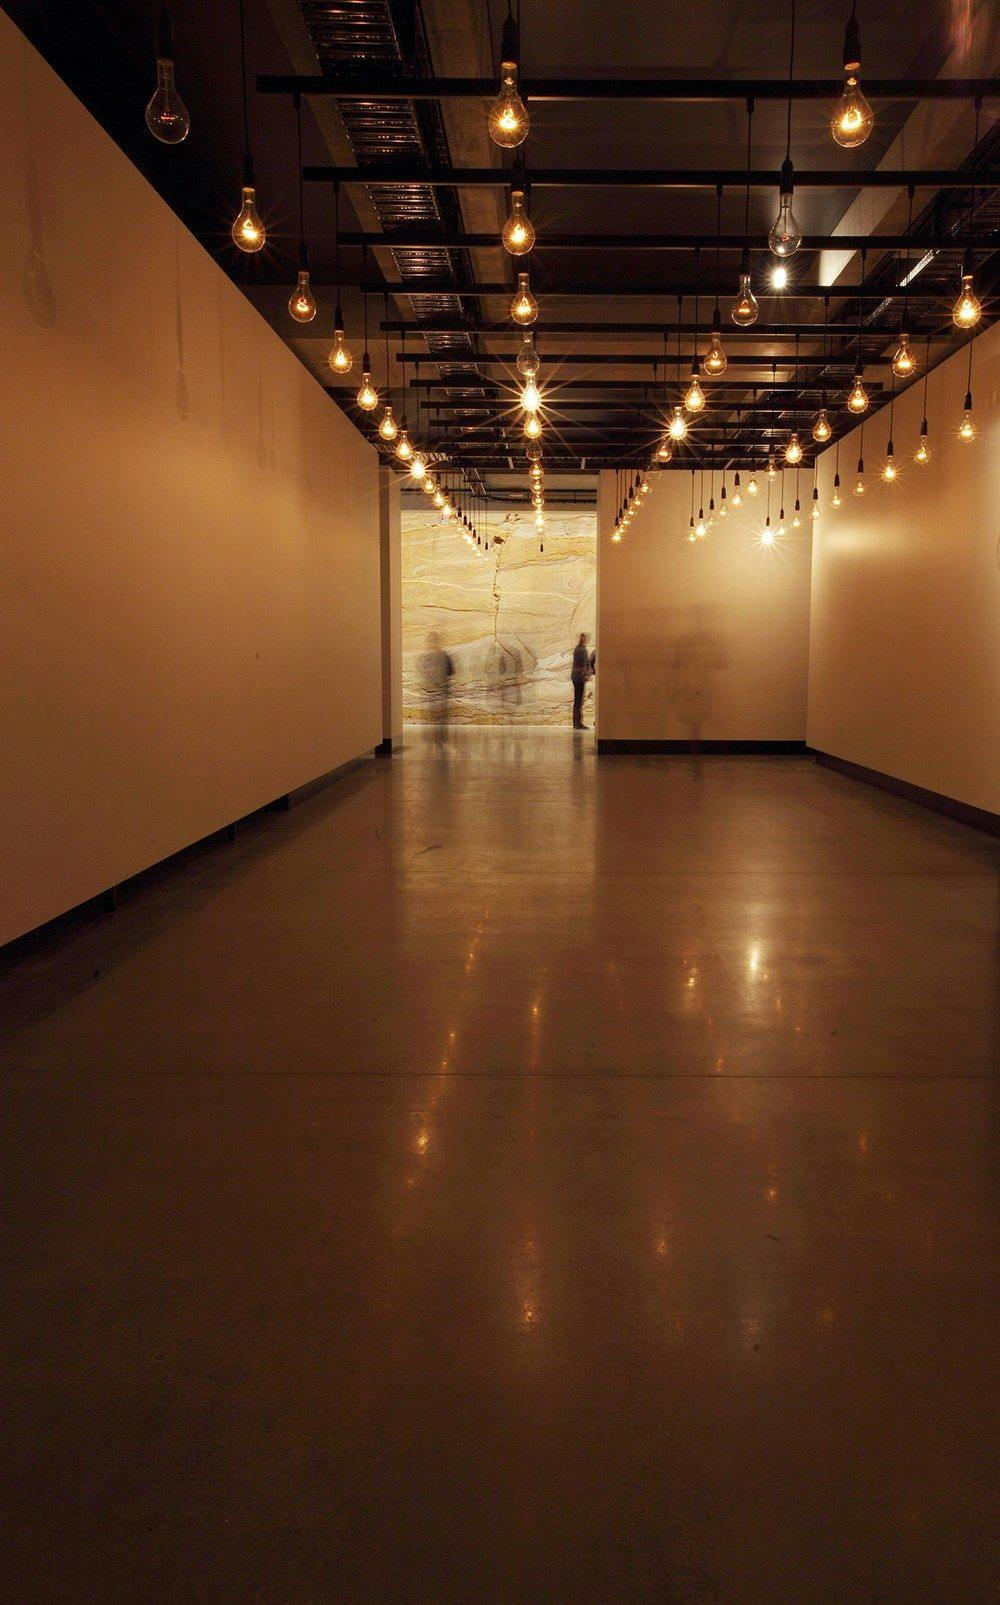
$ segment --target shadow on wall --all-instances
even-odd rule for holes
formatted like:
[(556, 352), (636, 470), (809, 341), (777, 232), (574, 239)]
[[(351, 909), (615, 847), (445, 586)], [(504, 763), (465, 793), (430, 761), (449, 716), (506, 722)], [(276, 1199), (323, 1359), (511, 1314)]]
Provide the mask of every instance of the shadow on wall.
[(605, 668), (615, 705), (628, 710), (629, 719), (639, 729), (669, 730), (695, 744), (711, 731), (712, 718), (720, 701), (721, 677), (733, 669), (735, 654), (732, 638), (720, 629), (716, 610), (710, 604), (692, 604), (685, 607), (639, 610), (628, 632), (632, 649), (627, 659), (613, 656)]

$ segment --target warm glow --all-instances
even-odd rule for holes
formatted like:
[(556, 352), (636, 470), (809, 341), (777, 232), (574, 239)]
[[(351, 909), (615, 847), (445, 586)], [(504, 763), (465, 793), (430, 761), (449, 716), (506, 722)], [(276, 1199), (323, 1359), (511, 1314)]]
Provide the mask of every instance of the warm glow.
[(861, 374), (856, 373), (854, 384), (847, 400), (847, 405), (850, 411), (856, 415), (860, 415), (867, 410), (869, 403), (868, 394), (864, 387)]
[(379, 399), (377, 392), (372, 383), (370, 371), (363, 371), (362, 384), (357, 394), (357, 403), (364, 411), (372, 411), (377, 407)]
[(434, 506), (440, 510), (445, 504), (445, 498), (443, 492), (438, 488), (434, 491), (433, 500)]
[(536, 412), (541, 404), (540, 392), (532, 380), (522, 390), (519, 398), (521, 407), (528, 412)]
[(417, 482), (423, 480), (427, 472), (426, 461), (420, 453), (414, 453), (410, 465), (410, 476)]
[(827, 410), (821, 407), (812, 429), (812, 437), (819, 443), (827, 442), (831, 437), (832, 429), (828, 419)]
[(778, 471), (775, 458), (773, 452), (769, 454), (766, 472), (767, 478), (772, 481), (778, 478)]
[(741, 274), (739, 282), (739, 294), (731, 309), (731, 315), (733, 322), (742, 327), (748, 327), (755, 323), (759, 314), (759, 305), (753, 293), (749, 274)]
[(396, 439), (398, 432), (396, 424), (393, 417), (391, 405), (387, 405), (382, 419), (380, 423), (378, 432), (382, 440), (390, 443)]
[(526, 108), (518, 93), (517, 82), (517, 63), (504, 61), (501, 66), (501, 88), (488, 113), (488, 129), (491, 139), (501, 148), (514, 148), (524, 142), (529, 130), (529, 120)]
[(705, 398), (700, 386), (697, 376), (694, 376), (686, 394), (684, 404), (688, 411), (692, 413), (699, 413), (705, 407)]
[(341, 329), (336, 329), (334, 336), (334, 343), (329, 354), (328, 361), (330, 366), (336, 373), (345, 374), (349, 372), (353, 365), (353, 354), (345, 344), (344, 333)]
[(972, 290), (972, 274), (964, 274), (962, 278), (962, 286), (960, 295), (954, 306), (952, 315), (955, 325), (961, 329), (969, 329), (978, 324), (982, 311), (981, 303)]
[(931, 454), (926, 434), (922, 433), (919, 444), (914, 457), (915, 462), (922, 465), (928, 463), (931, 457)]
[(859, 146), (869, 137), (875, 121), (871, 106), (861, 91), (857, 79), (852, 73), (846, 79), (843, 92), (831, 120), (831, 133), (834, 140), (844, 148), (853, 148)]
[(524, 209), (524, 191), (514, 190), (511, 194), (511, 210), (503, 228), (501, 237), (503, 245), (511, 255), (524, 255), (531, 251), (535, 241), (535, 231)]
[(859, 477), (854, 488), (854, 494), (860, 497), (865, 494), (865, 487), (863, 478)]
[(707, 533), (707, 527), (704, 517), (703, 512), (699, 511), (699, 516), (697, 524), (695, 528), (695, 533), (698, 538), (706, 537)]
[(703, 363), (704, 372), (713, 377), (717, 377), (725, 371), (727, 366), (727, 359), (722, 348), (720, 337), (718, 333), (713, 333), (710, 346)]
[(408, 438), (407, 430), (404, 428), (400, 430), (395, 450), (395, 453), (398, 459), (404, 463), (409, 461), (413, 455), (413, 448)]
[(742, 507), (743, 503), (742, 495), (739, 489), (735, 489), (732, 499), (732, 504), (734, 508), (738, 508)]
[(669, 433), (665, 433), (660, 440), (657, 452), (657, 460), (665, 463), (671, 460), (673, 453), (672, 446)]
[(802, 447), (798, 440), (797, 433), (793, 432), (786, 448), (785, 455), (785, 459), (787, 463), (794, 466), (800, 463), (802, 458)]
[(293, 319), (301, 323), (312, 321), (316, 317), (317, 306), (310, 287), (310, 276), (308, 270), (299, 270), (296, 287), (289, 301), (289, 312)]
[(524, 433), (527, 438), (533, 440), (539, 438), (542, 432), (542, 425), (537, 413), (533, 412), (527, 415), (524, 425)]
[(232, 225), (231, 236), (235, 245), (241, 250), (250, 254), (260, 251), (265, 244), (266, 236), (264, 227), (255, 206), (255, 189), (249, 185), (242, 188), (242, 207)]
[(752, 474), (747, 486), (747, 492), (749, 496), (756, 497), (759, 493), (755, 475)]
[(905, 332), (900, 335), (899, 345), (892, 359), (892, 370), (897, 378), (908, 378), (913, 374), (916, 368), (916, 362), (909, 345), (909, 335)]
[(185, 139), (190, 129), (189, 115), (176, 89), (174, 77), (174, 62), (166, 57), (159, 57), (157, 61), (157, 86), (146, 107), (145, 120), (150, 133), (162, 143), (171, 145), (180, 143)]
[(617, 543), (621, 541), (621, 535), (620, 531), (616, 528), (613, 532), (611, 538), (613, 542)]
[(687, 432), (687, 424), (683, 416), (680, 405), (675, 407), (669, 426), (669, 435), (674, 440), (682, 440), (686, 438)]
[(537, 374), (539, 366), (539, 358), (533, 344), (533, 338), (529, 333), (525, 338), (515, 364), (518, 372), (526, 378), (532, 378)]
[(975, 439), (976, 433), (971, 407), (965, 411), (958, 433), (961, 440), (969, 442)]
[(523, 326), (534, 322), (538, 314), (538, 304), (530, 289), (528, 275), (524, 273), (518, 275), (518, 287), (512, 302), (511, 313), (513, 320)]
[(842, 505), (842, 499), (840, 493), (838, 481), (835, 485), (830, 504), (831, 508), (836, 509)]
[(891, 483), (895, 481), (897, 477), (897, 470), (892, 455), (887, 457), (881, 476), (884, 483)]
[(767, 546), (773, 545), (775, 538), (775, 531), (771, 528), (769, 516), (761, 533), (760, 538), (761, 543)]
[(787, 287), (788, 281), (788, 270), (786, 266), (782, 264), (775, 264), (771, 270), (771, 286), (774, 291), (782, 291)]

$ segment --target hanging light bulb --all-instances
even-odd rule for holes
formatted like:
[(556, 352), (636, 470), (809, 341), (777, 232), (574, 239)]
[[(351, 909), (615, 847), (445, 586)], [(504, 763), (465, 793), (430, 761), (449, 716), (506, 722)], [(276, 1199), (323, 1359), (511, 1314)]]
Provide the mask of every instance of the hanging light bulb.
[(754, 499), (759, 493), (759, 489), (757, 483), (755, 474), (751, 471), (751, 476), (747, 486), (747, 494)]
[(288, 305), (289, 312), (294, 320), (300, 323), (308, 323), (315, 318), (317, 309), (316, 302), (311, 291), (309, 270), (304, 245), (302, 251), (302, 263), (298, 272), (296, 288), (292, 292)]
[(921, 423), (919, 443), (913, 459), (918, 464), (923, 465), (930, 461), (931, 453), (928, 442), (928, 427), (927, 420), (925, 417)]
[(703, 410), (705, 403), (705, 398), (698, 379), (696, 360), (692, 365), (692, 378), (684, 399), (684, 405), (689, 412), (696, 414)]
[(892, 484), (897, 478), (897, 471), (894, 460), (894, 445), (891, 439), (887, 442), (887, 450), (886, 459), (882, 469), (881, 476), (883, 482)]
[(875, 121), (871, 106), (860, 90), (858, 79), (861, 55), (859, 27), (853, 8), (845, 30), (843, 60), (845, 79), (843, 93), (833, 113), (830, 126), (833, 139), (844, 148), (856, 148), (869, 137)]
[(973, 441), (976, 437), (976, 430), (973, 417), (973, 410), (972, 395), (971, 390), (966, 393), (964, 404), (964, 412), (963, 419), (958, 431), (960, 440), (967, 442)]
[(648, 478), (645, 474), (640, 487), (640, 491), (643, 496), (647, 496), (651, 489), (651, 484)]
[(519, 402), (523, 410), (532, 413), (537, 412), (541, 404), (541, 398), (540, 393), (533, 379), (524, 386), (520, 393)]
[(656, 455), (657, 459), (660, 463), (666, 463), (670, 461), (673, 455), (673, 449), (669, 431), (663, 434), (660, 439)]
[(769, 481), (774, 481), (778, 476), (778, 472), (774, 451), (770, 451), (768, 457), (766, 475)]
[(516, 256), (524, 255), (530, 252), (535, 242), (535, 230), (525, 210), (525, 191), (514, 188), (511, 192), (511, 203), (509, 215), (503, 227), (501, 236), (502, 244), (509, 254)]
[(403, 425), (399, 432), (395, 450), (396, 457), (403, 463), (408, 463), (413, 455), (413, 448), (409, 440), (407, 428)]
[(726, 371), (727, 360), (721, 344), (721, 322), (719, 308), (715, 307), (713, 315), (710, 345), (703, 362), (704, 372), (712, 377), (717, 377)]
[(760, 537), (762, 544), (769, 546), (773, 545), (775, 538), (775, 532), (771, 525), (770, 515), (768, 515), (765, 520), (765, 524)]
[(545, 518), (540, 510), (536, 515), (534, 522), (536, 530), (542, 531), (545, 527)]
[(540, 436), (542, 432), (542, 424), (537, 412), (531, 412), (526, 415), (524, 426), (524, 434), (530, 440), (537, 440)]
[(190, 117), (177, 91), (175, 83), (171, 23), (165, 7), (161, 11), (159, 26), (156, 71), (157, 79), (156, 88), (146, 107), (145, 120), (150, 133), (159, 141), (168, 145), (178, 144), (186, 138), (190, 129)]
[(348, 373), (353, 365), (353, 354), (346, 344), (344, 335), (342, 310), (339, 304), (336, 309), (335, 320), (334, 342), (328, 357), (329, 364), (335, 373), (342, 374)]
[(523, 142), (529, 131), (529, 120), (527, 110), (518, 92), (518, 69), (519, 47), (517, 24), (508, 6), (508, 14), (503, 25), (501, 40), (501, 59), (500, 90), (488, 113), (488, 132), (494, 143), (503, 148), (515, 148)]
[(436, 491), (436, 483), (431, 473), (428, 471), (422, 483), (422, 488), (425, 493), (430, 496), (434, 495)]
[(912, 375), (916, 367), (916, 361), (910, 347), (910, 335), (902, 330), (899, 336), (899, 343), (892, 360), (892, 373), (899, 378), (907, 378)]
[(529, 477), (535, 481), (540, 481), (543, 476), (543, 469), (540, 462), (532, 462), (529, 471)]
[(830, 504), (833, 509), (839, 508), (842, 504), (842, 499), (840, 493), (840, 477), (838, 471), (834, 477), (833, 491)]
[(793, 168), (790, 158), (786, 157), (780, 171), (779, 208), (777, 216), (769, 232), (768, 241), (772, 253), (779, 258), (788, 258), (798, 250), (802, 239), (802, 232), (792, 210), (792, 199), (794, 183)]
[(744, 246), (742, 254), (739, 281), (739, 293), (731, 309), (731, 318), (734, 323), (742, 327), (749, 327), (755, 323), (759, 315), (759, 306), (751, 286), (750, 263), (749, 249)]
[(454, 516), (454, 511), (449, 498), (446, 496), (441, 505), (442, 522), (447, 523)]
[(728, 516), (727, 495), (725, 484), (723, 484), (720, 495), (719, 514), (720, 520)]
[(864, 483), (864, 463), (863, 458), (859, 457), (857, 468), (857, 478), (854, 490), (854, 494), (859, 497), (864, 496), (866, 487)]
[(688, 430), (680, 405), (676, 405), (669, 425), (668, 432), (673, 441), (685, 440)]
[(398, 430), (394, 418), (391, 404), (387, 404), (382, 418), (380, 422), (378, 432), (381, 439), (386, 442), (392, 442), (397, 438)]
[(810, 510), (810, 518), (815, 521), (819, 519), (820, 515), (820, 508), (818, 487), (814, 485), (812, 493), (812, 502)]
[(785, 527), (784, 523), (785, 513), (783, 506), (779, 510), (779, 521), (776, 533), (779, 537), (785, 535)]
[(439, 485), (437, 486), (433, 495), (433, 503), (436, 508), (440, 509), (444, 507), (445, 503), (445, 497)]
[(707, 534), (707, 526), (705, 520), (703, 508), (699, 507), (698, 521), (695, 527), (695, 533), (697, 538), (704, 538)]
[(801, 517), (800, 500), (797, 495), (793, 512), (792, 527), (798, 529), (801, 525)]
[(378, 394), (372, 382), (370, 356), (366, 349), (363, 356), (362, 371), (362, 382), (356, 396), (358, 407), (367, 412), (371, 412), (377, 407), (379, 400)]
[(820, 443), (824, 443), (830, 439), (832, 434), (832, 429), (828, 419), (827, 409), (821, 406), (812, 429), (812, 438)]
[(797, 436), (797, 432), (793, 431), (788, 442), (785, 453), (785, 461), (790, 465), (794, 466), (800, 463), (802, 459), (802, 448)]
[(789, 276), (787, 267), (782, 263), (778, 263), (771, 267), (770, 277), (771, 287), (774, 291), (782, 291), (787, 287)]
[(542, 446), (535, 441), (531, 441), (525, 448), (525, 455), (528, 461), (533, 463), (541, 461), (542, 455)]
[(732, 499), (732, 506), (737, 509), (743, 506), (743, 499), (741, 489), (741, 485), (739, 472), (737, 470), (734, 480), (734, 489)]
[(693, 543), (697, 538), (695, 528), (694, 519), (693, 514), (689, 521), (689, 529), (688, 540)]
[(520, 325), (524, 326), (532, 324), (538, 316), (538, 304), (530, 289), (528, 273), (519, 273), (516, 291), (511, 305), (511, 315), (514, 321)]
[(855, 415), (863, 414), (869, 406), (869, 397), (863, 383), (863, 376), (860, 362), (855, 371), (853, 386), (847, 400), (847, 407)]
[(426, 461), (422, 454), (418, 452), (414, 452), (409, 465), (410, 476), (417, 482), (422, 481), (426, 475), (427, 471)]
[(972, 287), (972, 272), (967, 270), (967, 261), (963, 266), (960, 295), (954, 306), (952, 314), (954, 324), (960, 329), (967, 330), (976, 326), (980, 321), (982, 310), (981, 304)]
[(244, 165), (244, 181), (242, 189), (242, 206), (231, 227), (231, 236), (234, 243), (244, 253), (253, 254), (261, 250), (266, 242), (266, 231), (256, 208), (252, 158), (247, 155)]
[(525, 338), (515, 364), (518, 371), (527, 379), (533, 379), (538, 372), (539, 364), (539, 357), (533, 343), (533, 336), (529, 333)]

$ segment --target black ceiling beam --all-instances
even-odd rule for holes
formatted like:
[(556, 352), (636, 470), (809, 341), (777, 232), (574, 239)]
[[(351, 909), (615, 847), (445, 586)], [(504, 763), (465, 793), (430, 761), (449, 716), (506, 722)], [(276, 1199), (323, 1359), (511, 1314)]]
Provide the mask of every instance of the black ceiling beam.
[[(661, 353), (630, 353), (602, 351), (568, 353), (550, 352), (543, 347), (538, 350), (539, 359), (547, 366), (558, 364), (569, 366), (642, 366), (650, 370), (654, 361), (662, 368), (664, 359)], [(773, 362), (780, 369), (821, 365), (827, 369), (839, 368), (853, 371), (854, 357), (838, 355), (829, 357), (802, 355), (798, 360), (792, 355), (756, 355), (744, 353), (734, 353), (727, 356), (727, 368), (771, 368)], [(409, 367), (416, 361), (453, 367), (514, 369), (516, 356), (484, 352), (465, 357), (456, 357), (454, 353), (423, 354), (417, 359), (410, 351), (405, 356)], [(681, 364), (689, 370), (696, 354), (688, 352), (681, 355)], [(677, 362), (676, 354), (672, 353), (667, 365), (671, 369)], [(883, 338), (892, 344), (893, 331)], [(711, 377), (701, 374), (706, 383), (713, 384)], [(395, 359), (400, 360), (400, 351), (395, 351)], [(873, 357), (871, 366), (878, 365)], [(696, 359), (702, 362), (703, 354)]]
[[(778, 169), (648, 169), (530, 168), (526, 175), (532, 189), (554, 187), (607, 188), (746, 188), (777, 188), (781, 177)], [(351, 167), (305, 165), (302, 173), (306, 181), (370, 185), (402, 183), (431, 185), (436, 187), (507, 188), (512, 178), (509, 170), (499, 167), (471, 168), (423, 168), (415, 164), (385, 162)], [(967, 169), (938, 168), (923, 170), (854, 170), (849, 169), (795, 170), (795, 188), (976, 188), (982, 190), (1000, 186), (1000, 170), (988, 169), (974, 173)]]
[[(540, 299), (594, 298), (635, 299), (693, 299), (696, 294), (704, 300), (716, 295), (715, 283), (674, 287), (660, 283), (646, 287), (624, 287), (607, 284), (593, 285), (539, 284), (532, 276), (532, 288)], [(897, 286), (880, 287), (849, 285), (791, 285), (781, 293), (761, 287), (757, 299), (762, 302), (849, 298), (875, 302), (908, 296), (908, 300), (941, 300), (945, 293), (940, 286), (921, 289), (917, 281), (907, 290)], [(478, 300), (485, 296), (513, 297), (515, 283), (487, 282), (463, 288), (439, 279), (406, 282), (382, 281), (366, 285), (343, 282), (341, 288), (376, 296), (389, 295), (414, 299), (444, 295), (463, 300)], [(269, 283), (287, 289), (288, 274), (256, 280), (253, 289)], [(313, 290), (337, 290), (335, 281), (312, 277)], [(717, 289), (720, 296), (729, 300), (735, 295), (735, 285), (730, 278)], [(438, 332), (467, 333), (466, 325), (442, 325)], [(371, 238), (381, 246), (392, 247), (397, 242), (391, 237), (378, 235)], [(438, 326), (432, 321), (406, 327), (434, 332)], [(953, 242), (936, 246), (934, 250), (960, 252), (961, 247)], [(836, 236), (826, 242), (830, 248), (840, 247)], [(651, 332), (659, 332), (662, 324), (649, 325)]]
[[(813, 393), (817, 394), (837, 388), (836, 384), (807, 383), (799, 380), (780, 380), (773, 382), (769, 379), (760, 383), (747, 379), (731, 382), (706, 379), (703, 387), (710, 397), (732, 392), (741, 395), (747, 391), (755, 388), (762, 394), (794, 394)], [(664, 382), (661, 377), (654, 386), (652, 380), (644, 382), (640, 380), (620, 381), (616, 387), (632, 392), (645, 389), (663, 392)], [(603, 385), (591, 385), (581, 381), (570, 381), (565, 388), (586, 390), (607, 388)], [(438, 387), (434, 382), (421, 381), (417, 388), (425, 390)], [(677, 390), (677, 381), (673, 376), (667, 379), (667, 387), (671, 392)], [(682, 388), (686, 386), (690, 376), (683, 376)], [(810, 367), (823, 367), (823, 363), (813, 363)], [(674, 405), (671, 398), (669, 404)]]
[[(482, 336), (492, 340), (504, 337), (520, 341), (528, 334), (546, 338), (574, 334), (635, 337), (651, 334), (711, 335), (712, 323), (668, 322), (618, 323), (575, 321), (543, 322), (525, 329), (508, 320), (490, 323), (461, 323), (453, 319), (424, 323), (395, 320), (382, 321), (379, 325), (380, 332), (419, 336), (431, 334)], [(822, 338), (824, 332), (829, 336), (857, 337), (857, 317), (848, 321), (773, 323), (743, 329), (727, 320), (722, 331), (725, 338), (743, 341), (790, 339), (799, 336)], [(889, 339), (898, 332), (898, 324), (881, 326), (864, 325), (863, 334), (874, 339), (883, 334)], [(916, 332), (914, 320), (910, 320), (908, 327), (912, 336)], [(663, 362), (662, 351), (657, 354), (657, 360)], [(670, 359), (676, 362), (676, 355), (671, 351)]]
[[(589, 392), (623, 392), (628, 395), (634, 395), (642, 389), (642, 380), (618, 380), (592, 381), (580, 380), (561, 383), (552, 393), (552, 397), (558, 397), (568, 405), (575, 405), (572, 393)], [(425, 392), (457, 391), (463, 388), (461, 381), (449, 380), (410, 381), (410, 388)], [(736, 385), (717, 386), (727, 391), (757, 391), (763, 398), (772, 388), (769, 379), (755, 380), (748, 378)], [(461, 406), (478, 405), (510, 406), (511, 402), (502, 398), (452, 395), (453, 404)], [(709, 400), (716, 389), (718, 382), (706, 380), (703, 387)], [(877, 391), (883, 388), (881, 381), (870, 381), (866, 379), (866, 389)], [(844, 375), (841, 388), (849, 388), (847, 370), (841, 367), (840, 371)], [(788, 388), (794, 392), (803, 387), (792, 380)], [(597, 407), (610, 403), (596, 400), (587, 404)], [(679, 388), (686, 388), (689, 376), (683, 376)], [(825, 388), (835, 391), (838, 387), (834, 381)], [(476, 383), (473, 379), (465, 382), (466, 390)], [(677, 380), (669, 382), (672, 389), (676, 388)], [(774, 387), (777, 392), (782, 388), (777, 382)]]
[[(605, 76), (598, 78), (520, 78), (518, 87), (523, 98), (533, 102), (608, 100), (699, 102), (761, 100), (840, 100), (844, 79), (684, 79), (649, 78), (624, 79)], [(497, 97), (497, 77), (414, 77), (390, 73), (348, 71), (323, 75), (259, 74), (256, 81), (258, 93), (368, 100), (491, 99)], [(911, 78), (875, 79), (864, 77), (864, 93), (869, 100), (943, 100), (1000, 98), (1000, 78)]]
[[(572, 233), (556, 232), (540, 234), (531, 253), (514, 259), (515, 270), (526, 270), (537, 251), (564, 250), (668, 251), (718, 248), (727, 251), (742, 251), (744, 247), (773, 259), (766, 235), (723, 234), (719, 238), (706, 234), (672, 234)], [(958, 239), (926, 234), (846, 235), (803, 235), (800, 250), (809, 251), (832, 249), (843, 251), (948, 251), (960, 256), (965, 250), (992, 251), (1000, 247), (1000, 232)], [(470, 232), (446, 233), (433, 236), (425, 228), (384, 233), (351, 232), (341, 234), (342, 247), (427, 250), (502, 249), (499, 233)]]

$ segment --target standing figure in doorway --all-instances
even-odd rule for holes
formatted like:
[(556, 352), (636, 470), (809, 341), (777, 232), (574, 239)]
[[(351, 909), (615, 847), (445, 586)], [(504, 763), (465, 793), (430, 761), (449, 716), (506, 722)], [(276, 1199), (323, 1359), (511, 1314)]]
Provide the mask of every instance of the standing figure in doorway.
[(586, 633), (581, 633), (577, 644), (573, 652), (571, 678), (573, 689), (573, 729), (587, 729), (582, 720), (583, 701), (586, 686), (594, 671), (596, 656), (588, 651), (588, 637)]
[(433, 631), (426, 636), (426, 650), (421, 656), (418, 664), (429, 709), (429, 721), (434, 728), (435, 745), (443, 745), (445, 728), (448, 720), (450, 681), (454, 673), (454, 665), (448, 653), (442, 649), (440, 636)]

